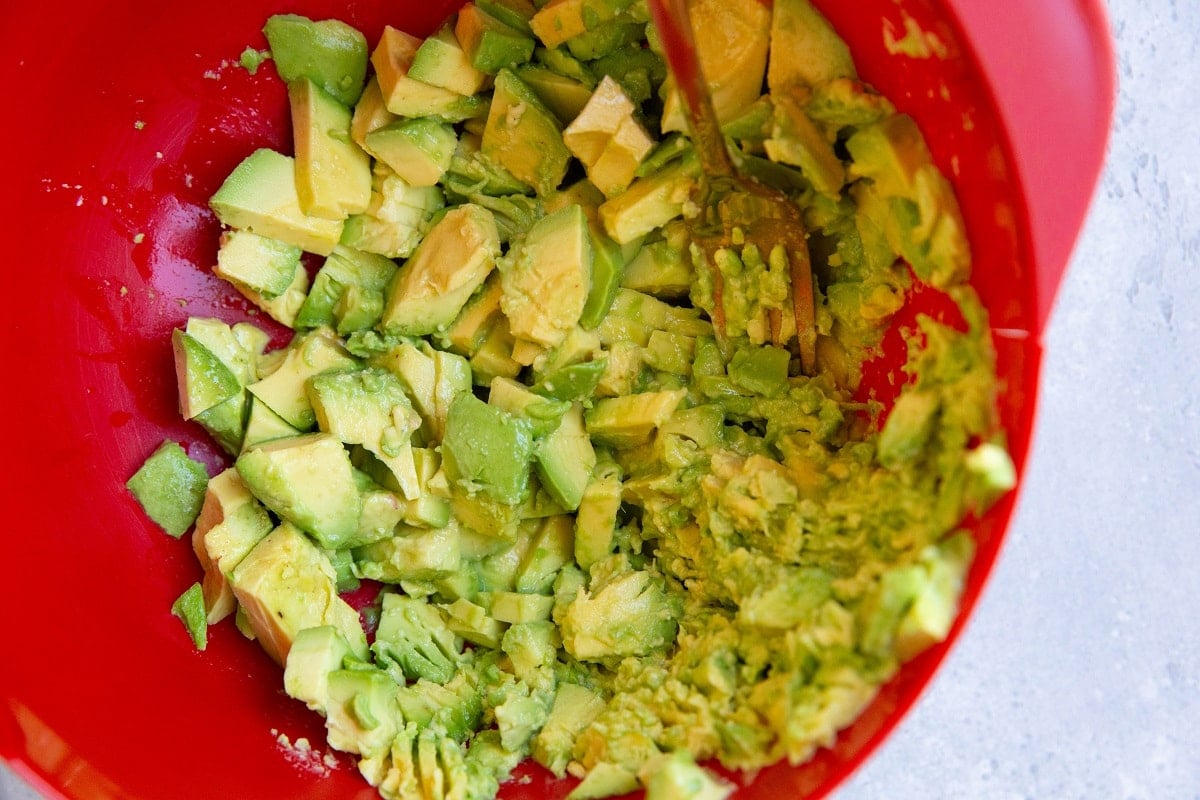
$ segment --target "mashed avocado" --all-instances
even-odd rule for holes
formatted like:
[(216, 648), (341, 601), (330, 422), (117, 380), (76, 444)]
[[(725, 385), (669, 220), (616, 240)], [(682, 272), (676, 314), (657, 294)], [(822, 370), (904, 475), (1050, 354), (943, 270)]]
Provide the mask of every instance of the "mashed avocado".
[[(971, 259), (956, 198), (913, 121), (857, 79), (844, 44), (806, 0), (779, 0), (755, 28), (773, 45), (713, 80), (739, 89), (724, 118), (733, 157), (745, 172), (786, 192), (802, 210), (816, 286), (816, 368), (802, 375), (794, 320), (776, 338), (751, 335), (760, 309), (787, 310), (792, 287), (772, 255), (728, 248), (719, 290), (693, 260), (682, 221), (696, 212), (697, 160), (685, 132), (663, 122), (676, 103), (643, 0), (476, 0), (432, 37), (434, 47), (389, 28), (369, 60), (383, 92), (338, 85), (342, 113), (376, 176), (372, 204), (341, 219), (312, 219), (296, 202), (289, 171), (238, 168), (213, 203), (250, 211), (221, 217), (230, 228), (254, 227), (263, 253), (307, 250), (328, 256), (312, 281), (291, 345), (271, 351), (245, 327), (208, 320), (175, 356), (182, 411), (222, 408), (221, 442), (238, 466), (221, 476), (262, 518), (236, 559), (206, 559), (206, 586), (233, 585), (240, 626), (283, 664), (285, 689), (325, 718), (331, 746), (356, 755), (362, 776), (386, 798), (487, 798), (529, 756), (557, 775), (581, 778), (571, 797), (605, 797), (643, 787), (652, 798), (725, 798), (732, 788), (697, 762), (751, 770), (782, 760), (804, 762), (855, 719), (904, 663), (949, 634), (975, 544), (963, 521), (984, 512), (1016, 482), (996, 413), (997, 380), (985, 311), (967, 281)], [(956, 315), (910, 315), (902, 385), (886, 403), (863, 389), (861, 376), (917, 288), (946, 295)], [(380, 165), (371, 131), (426, 118), (445, 157), (429, 185), (411, 186), (403, 165)], [(309, 36), (308, 73), (345, 58), (337, 38)], [(344, 594), (371, 587), (359, 626)], [(296, 235), (319, 224), (344, 231), (340, 242)], [(598, 163), (619, 163), (621, 180), (594, 184)], [(188, 632), (203, 642), (196, 621), (228, 614), (193, 607)], [(155, 508), (153, 517), (194, 520), (198, 510)], [(290, 15), (276, 22), (304, 31), (329, 28)], [(380, 176), (398, 212), (379, 211)], [(284, 284), (262, 284), (259, 299), (269, 303)]]

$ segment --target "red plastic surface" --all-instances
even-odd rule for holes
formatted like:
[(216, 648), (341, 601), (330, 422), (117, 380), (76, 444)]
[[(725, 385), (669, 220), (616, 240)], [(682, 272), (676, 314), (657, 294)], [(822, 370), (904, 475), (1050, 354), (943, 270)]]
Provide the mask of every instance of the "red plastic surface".
[[(284, 11), (345, 18), (374, 39), (385, 22), (426, 34), (452, 5), (315, 0), (167, 4), (151, 0), (83, 0), (21, 4), (0, 17), (0, 57), (9, 104), (0, 138), (0, 222), (7, 242), (0, 403), (6, 468), (0, 489), (5, 515), (0, 537), (0, 756), (50, 798), (225, 798), (373, 798), (345, 757), (332, 772), (279, 746), (279, 734), (324, 748), (320, 721), (282, 693), (277, 667), (226, 623), (213, 628), (208, 651), (198, 654), (167, 607), (200, 574), (187, 542), (170, 539), (146, 520), (122, 484), (167, 435), (215, 468), (222, 458), (198, 428), (177, 420), (168, 336), (190, 314), (245, 319), (247, 305), (211, 276), (218, 227), (205, 202), (233, 166), (255, 146), (289, 147), (285, 92), (269, 63), (252, 76), (235, 63), (246, 45), (262, 47), (261, 24), (269, 14)], [(1098, 175), (1111, 114), (1112, 58), (1102, 5), (1092, 2), (882, 0), (875, 3), (818, 2), (850, 42), (864, 76), (919, 119), (936, 157), (959, 191), (976, 257), (976, 283), (992, 314), (1005, 388), (1001, 409), (1018, 464), (1024, 463), (1034, 412), (1041, 326)], [(739, 797), (821, 797), (840, 782), (889, 732), (918, 695), (945, 654), (950, 642), (910, 663), (859, 721), (807, 766), (768, 768)], [(982, 588), (1016, 499), (1010, 497), (978, 526), (980, 548), (954, 641)], [(924, 60), (889, 54), (885, 41), (903, 36), (908, 16), (936, 37), (938, 56)], [(531, 782), (506, 787), (508, 797), (559, 797), (568, 787), (533, 769)]]

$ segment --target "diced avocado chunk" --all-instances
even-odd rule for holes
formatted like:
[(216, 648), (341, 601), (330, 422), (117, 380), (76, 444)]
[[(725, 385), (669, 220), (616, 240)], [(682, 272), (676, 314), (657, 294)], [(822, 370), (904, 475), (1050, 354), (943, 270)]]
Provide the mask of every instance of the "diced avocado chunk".
[(566, 800), (591, 800), (628, 794), (638, 789), (639, 785), (636, 773), (621, 765), (607, 762), (599, 762), (592, 767), (580, 783), (567, 795)]
[(901, 393), (895, 402), (880, 433), (877, 445), (877, 458), (884, 467), (897, 468), (919, 456), (933, 432), (941, 406), (941, 400), (937, 392), (925, 390), (913, 389)]
[(325, 714), (330, 701), (329, 678), (332, 673), (343, 668), (348, 659), (354, 659), (354, 654), (346, 638), (337, 627), (328, 624), (304, 629), (298, 632), (287, 655), (284, 674), (284, 687), (289, 696), (304, 703), (312, 710)]
[(254, 494), (267, 508), (311, 534), (327, 549), (338, 549), (357, 535), (362, 502), (347, 452), (339, 440), (328, 433), (313, 433), (286, 439), (277, 439), (257, 445), (243, 452), (236, 461), (238, 472)]
[(335, 669), (327, 678), (328, 700), (325, 708), (327, 740), (332, 748), (369, 758), (388, 751), (403, 721), (396, 699), (396, 681), (383, 670), (371, 668)]
[(491, 212), (477, 205), (467, 204), (448, 211), (431, 229), (413, 256), (400, 270), (389, 291), (381, 325), (386, 330), (405, 335), (427, 335), (444, 329), (451, 324), (494, 267), (500, 250), (499, 235)]
[(180, 412), (184, 419), (191, 419), (240, 393), (243, 387), (237, 376), (220, 358), (198, 340), (183, 329), (175, 329), (171, 334)]
[(817, 191), (835, 198), (839, 196), (846, 177), (844, 168), (834, 149), (833, 144), (807, 115), (800, 101), (794, 94), (782, 93), (775, 96), (774, 121), (770, 138), (763, 143), (769, 157), (775, 162), (797, 166)]
[(699, 172), (698, 161), (693, 157), (685, 157), (655, 174), (635, 179), (625, 192), (606, 201), (599, 209), (600, 218), (608, 235), (619, 244), (626, 244), (644, 236), (683, 214), (685, 204), (690, 200)]
[(361, 548), (357, 548), (354, 553), (355, 572), (359, 577), (389, 583), (416, 580), (431, 580), (452, 575), (462, 567), (460, 532), (457, 524), (450, 523), (440, 528), (425, 529), (399, 525), (393, 535)]
[(385, 26), (380, 40), (370, 57), (385, 105), (389, 112), (400, 117), (435, 117), (447, 122), (458, 122), (487, 113), (487, 101), (480, 95), (465, 96), (455, 91), (421, 81), (410, 76), (408, 72), (422, 40), (390, 26)]
[(807, 0), (776, 0), (773, 9), (770, 36), (770, 56), (767, 72), (768, 85), (772, 93), (782, 90), (797, 83), (814, 86), (839, 77), (855, 77), (856, 73), (852, 57), (846, 44), (820, 12)]
[(725, 800), (735, 789), (734, 785), (718, 779), (698, 764), (687, 751), (680, 750), (658, 756), (647, 761), (639, 770), (639, 778), (645, 788), (646, 800)]
[(562, 128), (556, 116), (545, 105), (533, 90), (508, 68), (500, 70), (495, 79), (494, 91), (481, 144), (481, 152), (501, 165), (517, 178), (530, 186), (541, 196), (548, 195), (559, 186), (566, 174), (571, 155), (562, 140)]
[(572, 38), (586, 33), (589, 29), (613, 18), (621, 11), (630, 6), (633, 0), (551, 0), (542, 6), (530, 21), (531, 28), (546, 47), (552, 48), (565, 43)]
[(449, 124), (428, 117), (395, 121), (373, 131), (365, 136), (366, 147), (379, 159), (389, 166), (396, 174), (411, 186), (425, 187), (437, 185), (450, 167), (457, 144), (457, 137), (453, 128)]
[(514, 504), (522, 501), (528, 490), (528, 481), (534, 444), (532, 434), (527, 424), (505, 411), (479, 400), (468, 392), (457, 396), (450, 406), (442, 448), (445, 470), (454, 487), (469, 494), (480, 492), (501, 503)]
[(125, 484), (150, 518), (172, 537), (179, 538), (194, 524), (201, 510), (208, 480), (207, 470), (204, 465), (190, 458), (179, 443), (167, 439), (155, 450), (129, 479)]
[(516, 68), (516, 75), (536, 93), (543, 102), (558, 118), (561, 124), (568, 125), (579, 115), (592, 95), (592, 90), (583, 82), (534, 64), (527, 64)]
[(266, 510), (252, 495), (235, 468), (231, 467), (209, 480), (203, 504), (192, 535), (193, 550), (204, 571), (203, 590), (209, 624), (215, 624), (235, 610), (235, 600), (227, 577), (245, 556), (274, 526)]
[(473, 65), (456, 36), (453, 28), (448, 24), (442, 26), (436, 33), (423, 41), (414, 54), (408, 73), (412, 78), (465, 95), (474, 95), (483, 89), (487, 79), (487, 74)]
[(296, 188), (301, 210), (308, 215), (339, 221), (352, 214), (363, 213), (369, 204), (371, 188), (370, 156), (350, 137), (351, 110), (307, 78), (289, 82), (288, 89), (295, 152)]
[(654, 141), (633, 115), (636, 107), (619, 84), (609, 76), (605, 76), (597, 86), (585, 106), (563, 132), (563, 140), (572, 153), (584, 164), (590, 180), (607, 197), (614, 197), (627, 188), (634, 178), (637, 168), (653, 149)]
[(566, 608), (560, 624), (564, 647), (571, 656), (582, 661), (600, 660), (613, 656), (631, 656), (646, 655), (662, 649), (675, 640), (682, 608), (679, 598), (668, 592), (663, 577), (647, 570), (618, 569), (607, 581), (581, 589)]
[(377, 661), (407, 680), (425, 679), (443, 685), (451, 680), (463, 655), (461, 639), (450, 631), (437, 608), (425, 601), (388, 591), (383, 595), (381, 615), (372, 649)]
[(373, 172), (371, 200), (366, 212), (347, 218), (340, 243), (352, 248), (392, 258), (406, 258), (413, 253), (431, 225), (434, 217), (446, 204), (441, 188), (437, 186), (418, 187), (410, 184), (397, 175), (381, 161), (376, 161)]
[(686, 395), (685, 389), (632, 394), (600, 399), (585, 415), (587, 431), (594, 442), (618, 448), (634, 447), (649, 441), (654, 431), (670, 417)]
[(174, 615), (179, 618), (184, 625), (196, 648), (201, 651), (206, 650), (207, 640), (207, 629), (208, 625), (202, 585), (197, 581), (187, 588), (172, 605), (171, 610)]
[(365, 145), (365, 140), (367, 134), (396, 120), (397, 116), (387, 109), (377, 76), (371, 75), (361, 96), (353, 108), (350, 131), (351, 139), (369, 153)]
[(275, 439), (299, 435), (302, 431), (293, 426), (261, 400), (252, 395), (248, 395), (245, 429), (240, 452), (257, 444)]
[(513, 26), (494, 16), (478, 4), (468, 3), (460, 9), (456, 20), (454, 32), (471, 65), (482, 73), (494, 75), (503, 69), (512, 67), (530, 60), (535, 48), (535, 40), (527, 32)]
[(360, 31), (343, 22), (333, 19), (317, 21), (295, 14), (277, 14), (268, 19), (264, 29), (273, 60), (281, 77), (289, 83), (304, 79), (310, 80), (344, 105), (351, 106), (357, 101), (362, 91), (367, 69), (368, 49), (366, 39)]
[(359, 363), (346, 352), (331, 330), (323, 327), (298, 335), (287, 347), (281, 363), (272, 373), (247, 387), (248, 391), (268, 406), (288, 423), (299, 430), (308, 430), (315, 422), (315, 415), (306, 391), (306, 384), (309, 378), (327, 370), (353, 368)]
[(609, 457), (597, 462), (585, 488), (576, 515), (574, 535), (574, 555), (576, 563), (585, 570), (612, 554), (622, 497), (621, 492), (621, 470)]
[(284, 293), (293, 282), (296, 270), (300, 265), (301, 249), (296, 246), (268, 238), (248, 231), (230, 230), (221, 235), (217, 263), (213, 270), (218, 276), (240, 287), (244, 287), (269, 299)]
[(295, 181), (295, 159), (272, 150), (260, 148), (249, 155), (233, 170), (210, 200), (210, 206), (221, 222), (232, 228), (243, 229), (290, 244), (320, 255), (328, 255), (342, 236), (343, 221), (307, 215), (302, 209)]
[(575, 402), (564, 416), (558, 428), (540, 441), (535, 452), (535, 463), (541, 484), (565, 510), (574, 511), (579, 507), (596, 462), (596, 455), (584, 423), (583, 406)]
[(586, 303), (590, 287), (593, 256), (588, 224), (579, 206), (568, 206), (539, 220), (500, 264), (502, 287), (501, 307), (509, 320), (511, 333), (518, 339), (524, 339), (549, 348), (558, 346), (577, 325)]
[(526, 421), (533, 436), (543, 437), (554, 432), (561, 424), (564, 414), (569, 411), (571, 404), (544, 396), (533, 391), (520, 382), (504, 377), (494, 377), (489, 385), (488, 404), (504, 410)]
[(334, 625), (345, 637), (356, 657), (365, 660), (368, 654), (366, 641), (357, 612), (338, 596), (335, 572), (327, 556), (294, 525), (284, 521), (252, 549), (230, 575), (234, 593), (257, 639), (268, 654), (281, 665), (285, 664), (293, 641), (302, 629), (323, 625)]
[(563, 683), (557, 687), (554, 702), (545, 723), (533, 740), (531, 752), (534, 759), (559, 777), (565, 775), (567, 766), (571, 759), (575, 740), (579, 733), (589, 726), (604, 707), (603, 699), (593, 690), (575, 683)]
[[(391, 259), (384, 256), (359, 250), (339, 244), (326, 259), (313, 280), (312, 285), (295, 319), (295, 328), (333, 327), (341, 334), (373, 327), (382, 313), (383, 294), (397, 271), (397, 266)], [(346, 300), (347, 296), (354, 297), (361, 307), (378, 304), (376, 311), (359, 325), (352, 325), (348, 313), (354, 306)]]

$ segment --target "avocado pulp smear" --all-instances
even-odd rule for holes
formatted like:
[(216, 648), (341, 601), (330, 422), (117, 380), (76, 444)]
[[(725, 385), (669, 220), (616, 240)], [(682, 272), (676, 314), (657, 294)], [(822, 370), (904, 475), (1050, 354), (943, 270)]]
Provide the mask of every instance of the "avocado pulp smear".
[[(698, 51), (732, 155), (741, 171), (784, 191), (802, 208), (815, 282), (818, 369), (802, 376), (795, 346), (779, 347), (764, 321), (792, 304), (787, 265), (736, 240), (715, 259), (720, 291), (687, 239), (700, 168), (644, 0), (474, 0), (424, 40), (389, 27), (374, 44), (346, 23), (282, 14), (265, 22), (271, 59), (288, 88), (295, 149), (249, 152), (210, 201), (224, 228), (214, 272), (294, 336), (280, 349), (254, 324), (194, 317), (172, 337), (181, 410), (227, 451), (231, 466), (204, 482), (179, 446), (160, 448), (129, 486), (151, 517), (190, 539), (205, 576), (173, 608), (198, 644), (227, 616), (282, 666), (285, 691), (324, 718), (330, 747), (355, 756), (362, 776), (386, 798), (490, 798), (526, 757), (577, 783), (571, 798), (605, 797), (644, 788), (649, 798), (725, 798), (734, 788), (698, 761), (751, 771), (783, 759), (802, 763), (854, 721), (902, 664), (949, 635), (975, 545), (963, 521), (983, 513), (1016, 482), (996, 413), (997, 384), (985, 311), (968, 283), (971, 256), (956, 198), (912, 120), (858, 79), (848, 48), (807, 0), (693, 0)], [(863, 375), (902, 316), (908, 357), (894, 402), (875, 399)], [(916, 292), (940, 292), (957, 311), (950, 319), (906, 313)], [(717, 338), (710, 320), (719, 311), (730, 335)], [(167, 477), (188, 490), (160, 491)]]

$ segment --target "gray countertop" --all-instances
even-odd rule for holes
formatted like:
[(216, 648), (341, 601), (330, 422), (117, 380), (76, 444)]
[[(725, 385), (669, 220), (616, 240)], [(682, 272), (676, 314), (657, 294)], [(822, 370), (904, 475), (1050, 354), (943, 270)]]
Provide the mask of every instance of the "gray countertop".
[[(1187, 0), (1110, 0), (1121, 84), (1109, 162), (1046, 335), (1038, 426), (1018, 508), (1000, 559), (972, 620), (934, 682), (892, 738), (837, 794), (837, 800), (905, 800), (909, 798), (1194, 800), (1200, 796), (1200, 511), (1200, 143), (1194, 127), (1200, 103), (1200, 4)], [(32, 800), (33, 792), (0, 767), (0, 800)]]

